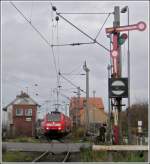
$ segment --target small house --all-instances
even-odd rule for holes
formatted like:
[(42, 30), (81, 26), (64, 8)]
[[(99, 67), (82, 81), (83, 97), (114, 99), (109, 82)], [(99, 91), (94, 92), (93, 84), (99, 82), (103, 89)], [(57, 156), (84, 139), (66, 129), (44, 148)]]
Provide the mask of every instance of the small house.
[(37, 110), (40, 106), (37, 102), (32, 99), (28, 94), (22, 91), (21, 90), (21, 94), (16, 96), (16, 98), (10, 103), (5, 107), (3, 109), (6, 113), (6, 128), (7, 136), (13, 137), (20, 136), (35, 136), (35, 126), (37, 119)]

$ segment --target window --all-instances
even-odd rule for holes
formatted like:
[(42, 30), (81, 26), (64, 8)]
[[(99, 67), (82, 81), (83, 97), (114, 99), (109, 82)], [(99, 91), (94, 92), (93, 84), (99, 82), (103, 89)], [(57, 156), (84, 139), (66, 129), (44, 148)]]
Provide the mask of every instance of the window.
[(60, 120), (60, 114), (48, 114), (48, 121), (57, 122), (61, 121)]
[(23, 109), (16, 109), (16, 116), (22, 116), (23, 114)]
[(26, 109), (25, 111), (25, 115), (28, 116), (32, 116), (32, 109)]

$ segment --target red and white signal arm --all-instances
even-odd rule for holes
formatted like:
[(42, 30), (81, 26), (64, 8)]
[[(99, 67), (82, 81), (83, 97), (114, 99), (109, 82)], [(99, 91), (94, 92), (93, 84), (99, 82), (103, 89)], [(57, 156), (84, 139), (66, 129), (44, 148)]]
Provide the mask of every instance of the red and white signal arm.
[(144, 31), (146, 29), (146, 25), (145, 22), (141, 21), (142, 22), (137, 23), (138, 30), (140, 31)]
[(121, 26), (114, 28), (115, 27), (106, 28), (106, 33), (120, 32), (127, 31), (135, 30), (144, 31), (146, 28), (146, 23), (142, 21), (141, 21), (136, 24), (125, 26)]

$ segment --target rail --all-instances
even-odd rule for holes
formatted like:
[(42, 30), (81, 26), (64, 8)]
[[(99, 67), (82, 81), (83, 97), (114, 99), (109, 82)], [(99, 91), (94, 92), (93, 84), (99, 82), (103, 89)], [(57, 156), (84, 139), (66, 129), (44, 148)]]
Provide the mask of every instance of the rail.
[(67, 162), (71, 154), (69, 151), (68, 151), (65, 157), (62, 162)]
[(37, 162), (47, 154), (50, 152), (48, 151), (46, 151), (32, 161), (33, 163), (36, 162)]

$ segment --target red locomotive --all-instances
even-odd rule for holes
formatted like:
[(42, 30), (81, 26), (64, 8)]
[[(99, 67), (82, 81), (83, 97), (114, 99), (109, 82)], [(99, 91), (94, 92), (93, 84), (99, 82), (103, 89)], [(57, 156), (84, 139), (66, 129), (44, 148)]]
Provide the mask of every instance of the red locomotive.
[(64, 136), (70, 132), (71, 130), (71, 119), (67, 116), (60, 112), (54, 111), (50, 113), (47, 113), (45, 117), (44, 116), (44, 120), (40, 123), (40, 127), (39, 129), (40, 133), (47, 137), (47, 138), (52, 139), (56, 138), (60, 138)]

